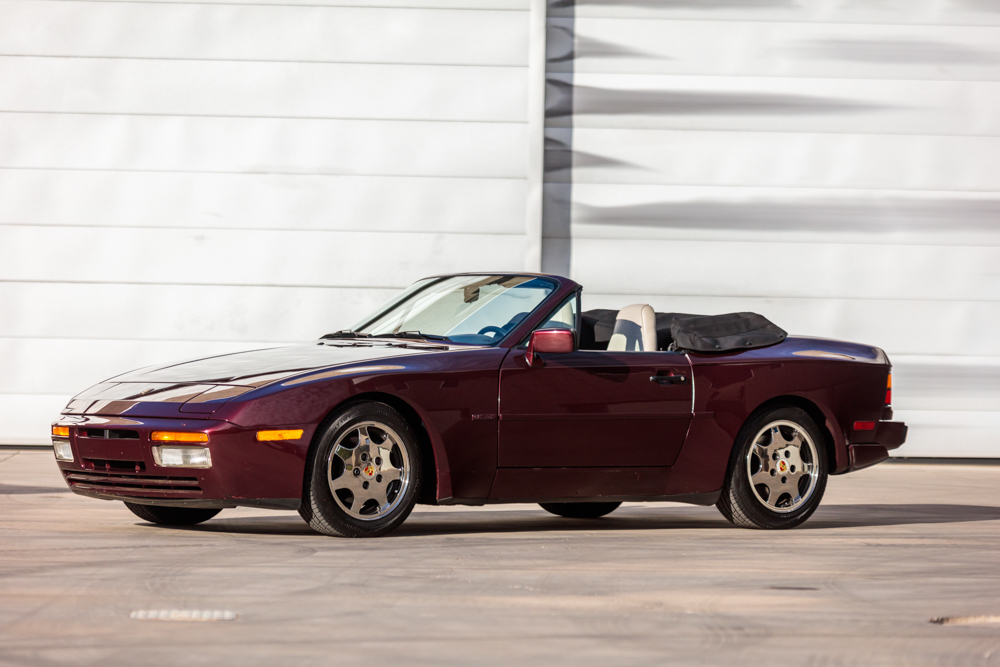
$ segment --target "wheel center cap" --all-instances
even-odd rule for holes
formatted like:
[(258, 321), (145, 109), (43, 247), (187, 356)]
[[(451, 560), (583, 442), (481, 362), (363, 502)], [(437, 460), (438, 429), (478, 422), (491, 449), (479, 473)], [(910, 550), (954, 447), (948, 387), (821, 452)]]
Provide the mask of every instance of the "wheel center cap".
[(789, 467), (786, 461), (782, 459), (783, 460), (779, 460), (777, 467), (779, 472), (783, 474), (788, 471)]
[(362, 468), (362, 472), (363, 476), (367, 478), (371, 478), (375, 476), (375, 467), (372, 463), (368, 463)]

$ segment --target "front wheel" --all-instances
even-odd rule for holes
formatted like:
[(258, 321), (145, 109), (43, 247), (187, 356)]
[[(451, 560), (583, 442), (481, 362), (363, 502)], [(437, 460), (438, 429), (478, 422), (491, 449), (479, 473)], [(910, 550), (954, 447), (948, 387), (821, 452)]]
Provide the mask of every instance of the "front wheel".
[(601, 517), (611, 513), (622, 504), (619, 502), (582, 502), (578, 503), (540, 503), (540, 507), (553, 514), (568, 518), (591, 519)]
[(421, 462), (418, 441), (411, 427), (398, 411), (384, 403), (366, 402), (349, 406), (335, 416), (323, 432), (307, 463), (306, 484), (300, 514), (314, 530), (331, 536), (354, 537), (373, 537), (387, 534), (403, 523), (413, 508), (419, 495)]
[(729, 470), (717, 507), (724, 516), (737, 526), (762, 529), (784, 529), (798, 526), (811, 516), (821, 501), (827, 481), (827, 460), (820, 431), (810, 416), (800, 408), (778, 408), (757, 415), (745, 424), (736, 439), (729, 466)]
[(221, 509), (209, 508), (200, 508), (157, 506), (124, 502), (125, 506), (134, 514), (140, 518), (151, 523), (172, 526), (187, 526), (199, 524), (212, 518), (221, 512)]

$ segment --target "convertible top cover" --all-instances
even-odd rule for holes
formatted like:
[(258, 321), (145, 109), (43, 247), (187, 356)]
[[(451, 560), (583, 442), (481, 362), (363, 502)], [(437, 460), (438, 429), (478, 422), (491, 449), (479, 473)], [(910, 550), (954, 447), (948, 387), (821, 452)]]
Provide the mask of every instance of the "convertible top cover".
[[(718, 315), (699, 315), (680, 313), (656, 313), (657, 347), (661, 349), (673, 348), (702, 352), (717, 352), (764, 347), (782, 342), (788, 333), (761, 315), (749, 312), (741, 312)], [(582, 312), (583, 328), (581, 339), (581, 349), (605, 349), (614, 329), (617, 310), (597, 309)]]
[(749, 312), (739, 312), (720, 315), (685, 318), (675, 318), (671, 324), (671, 334), (676, 348), (705, 352), (716, 352), (739, 349), (747, 349), (768, 346), (784, 340), (787, 336), (786, 332), (761, 315)]

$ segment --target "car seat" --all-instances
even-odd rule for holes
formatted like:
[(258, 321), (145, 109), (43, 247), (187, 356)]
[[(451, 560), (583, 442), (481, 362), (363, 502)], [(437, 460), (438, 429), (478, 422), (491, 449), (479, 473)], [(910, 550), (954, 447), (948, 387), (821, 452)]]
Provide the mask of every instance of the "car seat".
[(657, 351), (656, 321), (655, 312), (649, 304), (634, 304), (621, 309), (618, 313), (612, 335), (608, 345), (608, 351)]

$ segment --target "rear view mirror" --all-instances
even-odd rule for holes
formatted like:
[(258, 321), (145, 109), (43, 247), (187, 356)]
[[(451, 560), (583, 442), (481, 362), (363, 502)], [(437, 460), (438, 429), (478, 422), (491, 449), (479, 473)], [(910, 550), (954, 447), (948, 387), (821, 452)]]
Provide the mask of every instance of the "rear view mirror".
[(563, 329), (542, 329), (533, 332), (529, 340), (526, 355), (526, 359), (530, 365), (534, 365), (538, 353), (569, 353), (575, 351), (575, 336), (571, 330)]

